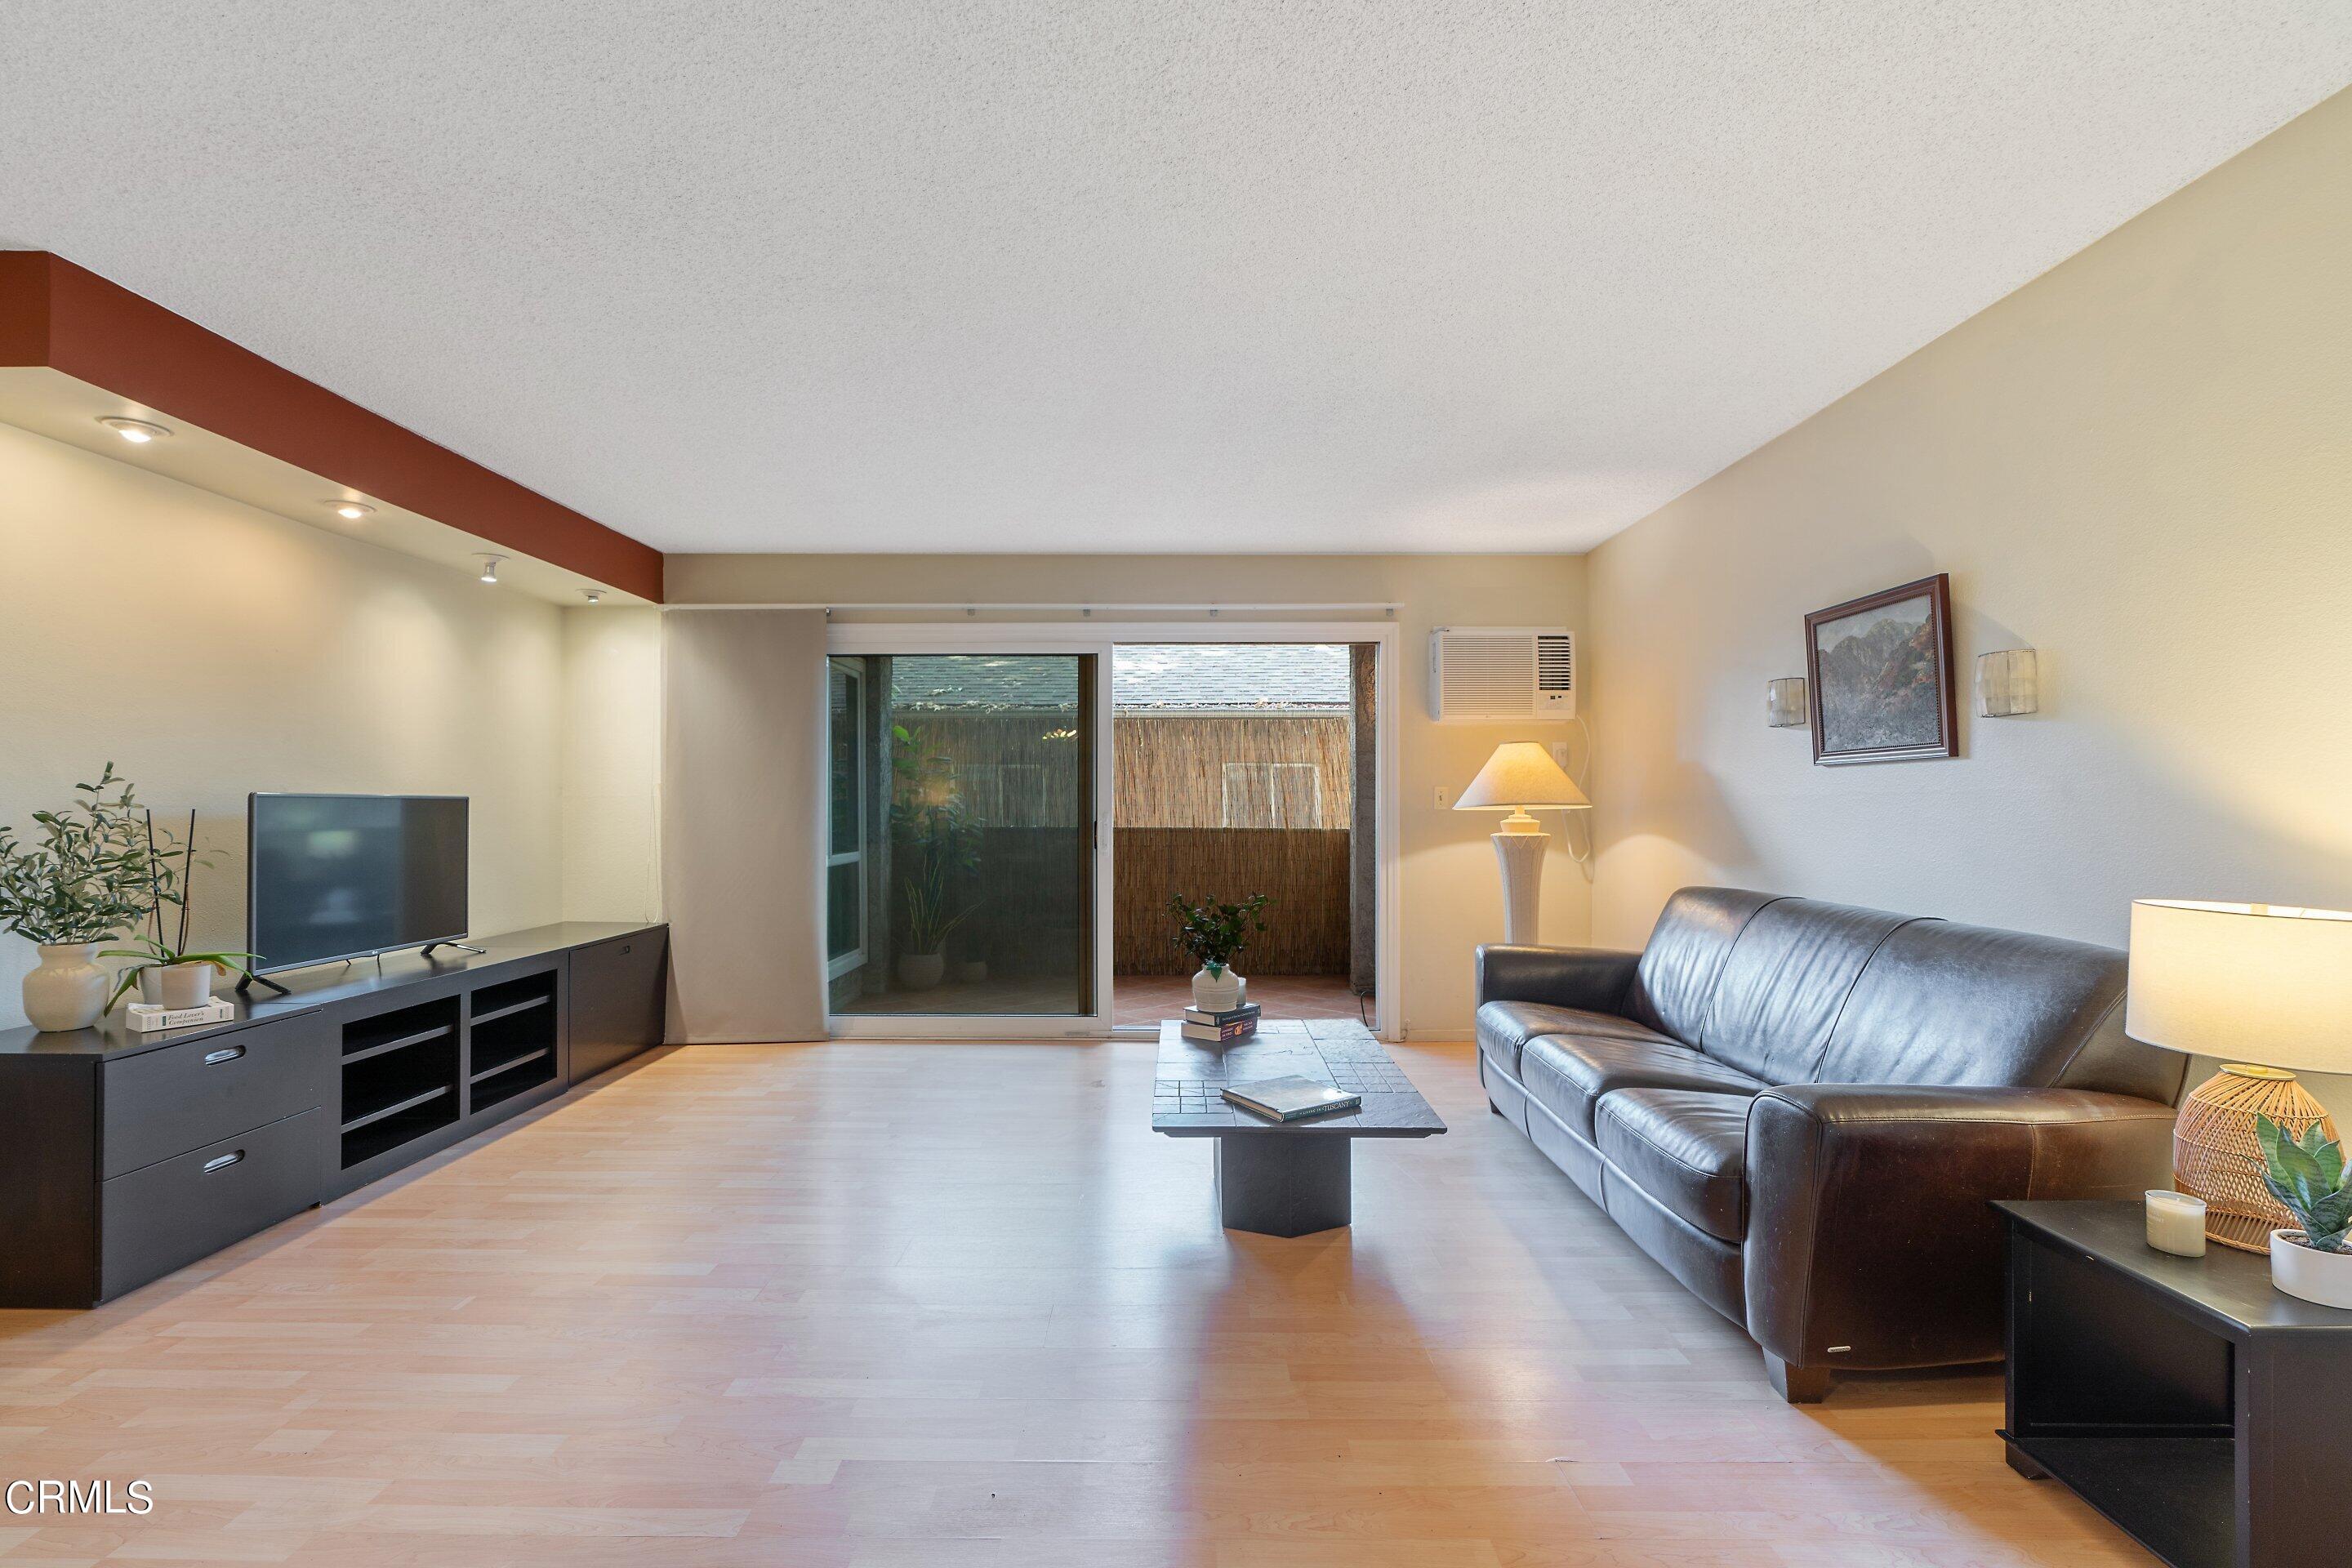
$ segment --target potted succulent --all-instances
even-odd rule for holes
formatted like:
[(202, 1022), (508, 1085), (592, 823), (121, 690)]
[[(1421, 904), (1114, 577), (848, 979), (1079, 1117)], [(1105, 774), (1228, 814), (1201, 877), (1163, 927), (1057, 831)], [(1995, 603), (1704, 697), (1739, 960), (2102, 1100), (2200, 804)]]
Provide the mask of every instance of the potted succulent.
[(1171, 898), (1169, 907), (1177, 922), (1174, 942), (1201, 964), (1192, 982), (1195, 1006), (1204, 1012), (1223, 1013), (1242, 1005), (1246, 994), (1246, 982), (1232, 970), (1233, 959), (1247, 946), (1248, 938), (1268, 929), (1260, 915), (1272, 900), (1260, 892), (1235, 903), (1212, 901), (1196, 903), (1181, 895)]
[(152, 912), (154, 883), (152, 844), (145, 812), (135, 802), (132, 786), (114, 774), (110, 762), (97, 783), (76, 785), (79, 799), (65, 809), (33, 813), (34, 835), (25, 838), (0, 826), (0, 928), (23, 936), (39, 947), (40, 962), (23, 980), (24, 1012), (35, 1027), (47, 1032), (90, 1027), (106, 1010), (108, 976), (91, 959), (98, 943), (136, 924)]
[(2331, 1307), (2352, 1309), (2352, 1184), (2347, 1184), (2344, 1154), (2340, 1142), (2327, 1139), (2316, 1121), (2295, 1136), (2266, 1115), (2256, 1116), (2256, 1137), (2265, 1161), (2264, 1185), (2298, 1222), (2301, 1229), (2273, 1229), (2269, 1236), (2274, 1289), (2301, 1299)]

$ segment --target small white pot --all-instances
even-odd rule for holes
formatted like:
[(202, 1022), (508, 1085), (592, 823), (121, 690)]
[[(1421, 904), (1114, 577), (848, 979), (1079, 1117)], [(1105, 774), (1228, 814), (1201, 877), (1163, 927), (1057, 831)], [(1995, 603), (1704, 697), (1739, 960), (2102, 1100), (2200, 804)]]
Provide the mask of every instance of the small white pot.
[(945, 970), (944, 953), (937, 952), (926, 954), (901, 954), (896, 963), (897, 976), (901, 984), (911, 990), (927, 990), (940, 984)]
[(955, 964), (955, 977), (961, 984), (979, 984), (986, 981), (989, 971), (986, 960), (963, 960)]
[(142, 1000), (173, 1010), (203, 1006), (210, 1000), (215, 972), (209, 963), (185, 963), (150, 967), (141, 973)]
[(2270, 1250), (2273, 1285), (2280, 1291), (2308, 1301), (2335, 1308), (2352, 1310), (2352, 1253), (2327, 1253), (2303, 1244), (2301, 1230), (2277, 1228), (2270, 1233)]
[(64, 1032), (89, 1028), (102, 1016), (110, 986), (108, 973), (91, 961), (97, 943), (38, 944), (39, 964), (25, 975), (22, 984), (23, 1008), (33, 1027), (45, 1032)]
[(1246, 982), (1229, 966), (1213, 974), (1205, 965), (1191, 978), (1195, 1008), (1207, 1012), (1224, 1012), (1241, 1006), (1245, 996)]

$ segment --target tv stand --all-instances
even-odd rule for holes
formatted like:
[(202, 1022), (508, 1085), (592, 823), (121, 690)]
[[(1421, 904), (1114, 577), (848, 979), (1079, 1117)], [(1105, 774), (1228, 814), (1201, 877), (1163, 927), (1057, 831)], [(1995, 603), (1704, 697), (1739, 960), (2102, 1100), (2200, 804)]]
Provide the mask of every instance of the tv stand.
[(419, 951), (419, 956), (429, 960), (436, 949), (446, 947), (460, 952), (478, 956), (486, 954), (486, 949), (457, 941), (437, 941), (424, 944)]
[(388, 955), (382, 970), (326, 966), (252, 978), (282, 997), (254, 990), (224, 1022), (141, 1034), (118, 1012), (89, 1030), (57, 1033), (0, 1028), (0, 1308), (84, 1307), (120, 1296), (320, 1203), (340, 1197), (552, 1100), (663, 1040), (667, 928), (639, 923), (562, 923), (484, 938), (482, 954)]

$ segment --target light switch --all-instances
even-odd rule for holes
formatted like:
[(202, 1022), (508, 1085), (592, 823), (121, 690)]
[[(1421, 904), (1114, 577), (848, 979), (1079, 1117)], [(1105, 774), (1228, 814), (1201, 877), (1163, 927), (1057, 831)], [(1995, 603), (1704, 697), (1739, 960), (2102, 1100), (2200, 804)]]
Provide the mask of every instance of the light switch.
[(1439, 809), (1450, 809), (1454, 802), (1454, 793), (1449, 786), (1440, 784), (1435, 787), (1435, 806)]

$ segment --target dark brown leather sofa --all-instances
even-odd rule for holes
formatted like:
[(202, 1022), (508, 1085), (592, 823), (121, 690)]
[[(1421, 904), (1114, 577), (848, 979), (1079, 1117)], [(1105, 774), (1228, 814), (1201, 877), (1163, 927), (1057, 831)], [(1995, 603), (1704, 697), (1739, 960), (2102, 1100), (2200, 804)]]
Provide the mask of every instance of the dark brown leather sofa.
[(1491, 1103), (1600, 1205), (1644, 1251), (1759, 1342), (1773, 1383), (1791, 1401), (1822, 1398), (1836, 1369), (1899, 1369), (2000, 1359), (2004, 1237), (1991, 1199), (2130, 1197), (2168, 1182), (2169, 1139), (2186, 1059), (2126, 1038), (2122, 1030), (2126, 955), (2101, 946), (1742, 890), (1693, 887), (1673, 896), (1643, 952), (1486, 945), (1477, 953), (1479, 1068)]

